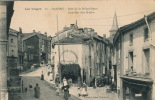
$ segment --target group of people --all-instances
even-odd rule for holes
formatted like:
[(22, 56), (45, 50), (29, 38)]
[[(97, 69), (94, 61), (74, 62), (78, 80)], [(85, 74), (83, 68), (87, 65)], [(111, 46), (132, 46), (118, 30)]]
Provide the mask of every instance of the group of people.
[(67, 81), (65, 77), (63, 79), (63, 86), (61, 87), (59, 83), (60, 83), (59, 77), (57, 77), (55, 83), (56, 81), (56, 94), (57, 96), (61, 95), (61, 91), (63, 90), (64, 92), (64, 96), (65, 100), (69, 100), (67, 99), (72, 95), (69, 94), (69, 90), (70, 86)]
[(78, 93), (78, 96), (84, 96), (82, 97), (88, 96), (87, 90), (87, 86), (84, 82), (82, 86), (83, 87), (78, 87), (78, 91), (77, 89)]

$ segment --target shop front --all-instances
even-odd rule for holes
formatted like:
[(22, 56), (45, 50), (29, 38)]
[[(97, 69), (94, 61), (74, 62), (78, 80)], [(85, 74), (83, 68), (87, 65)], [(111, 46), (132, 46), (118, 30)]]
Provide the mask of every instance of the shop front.
[(153, 81), (150, 79), (143, 78), (133, 77), (127, 76), (123, 76), (121, 77), (122, 81), (123, 85), (122, 83), (123, 91), (122, 90), (123, 94), (123, 100), (153, 100), (151, 99), (152, 95), (152, 85)]

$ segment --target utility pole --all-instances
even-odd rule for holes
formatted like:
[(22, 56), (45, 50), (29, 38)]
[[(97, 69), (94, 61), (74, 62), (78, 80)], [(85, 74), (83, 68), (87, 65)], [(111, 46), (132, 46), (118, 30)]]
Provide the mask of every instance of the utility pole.
[(60, 84), (61, 82), (61, 72), (60, 59), (60, 50), (59, 39), (59, 35), (58, 30), (59, 32), (58, 21), (58, 14), (57, 17), (57, 30), (58, 36), (57, 34), (58, 40), (58, 69)]

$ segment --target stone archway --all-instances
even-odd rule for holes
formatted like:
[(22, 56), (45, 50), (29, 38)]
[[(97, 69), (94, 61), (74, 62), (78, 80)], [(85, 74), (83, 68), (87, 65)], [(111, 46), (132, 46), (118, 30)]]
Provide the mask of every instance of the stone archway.
[(81, 77), (80, 69), (81, 71), (81, 69), (78, 63), (78, 55), (72, 50), (63, 50), (65, 51), (61, 52), (60, 56), (61, 60), (60, 59), (61, 67), (61, 74), (62, 80), (65, 76), (66, 79), (70, 79), (70, 77), (73, 81), (73, 83), (77, 83), (78, 81), (78, 77)]
[(64, 64), (78, 64), (78, 56), (74, 51), (70, 50), (65, 50), (61, 53), (60, 57), (61, 59), (61, 63)]
[(71, 78), (73, 83), (78, 83), (78, 77), (81, 77), (81, 71), (80, 73), (81, 69), (79, 65), (80, 64), (61, 64), (61, 74), (62, 80), (65, 76), (66, 79), (70, 79)]

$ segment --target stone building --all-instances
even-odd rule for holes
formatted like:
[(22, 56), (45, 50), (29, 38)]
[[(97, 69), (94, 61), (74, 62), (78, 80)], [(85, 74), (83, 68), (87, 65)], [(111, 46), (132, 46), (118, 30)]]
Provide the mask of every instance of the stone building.
[(9, 30), (8, 39), (8, 47), (7, 45), (8, 51), (8, 55), (6, 56), (12, 56), (18, 58), (18, 31), (15, 30), (10, 28)]
[(155, 77), (155, 73), (154, 75), (155, 69), (155, 55), (155, 11), (147, 16), (136, 21), (128, 25), (122, 26), (124, 27), (119, 28), (117, 33), (114, 37), (114, 63), (116, 64), (117, 68), (117, 72), (119, 72), (120, 76), (117, 80), (117, 84), (121, 87), (117, 90), (120, 90), (120, 96), (119, 94), (120, 100), (127, 100), (125, 99), (132, 100), (154, 100), (155, 98), (155, 83), (154, 85)]
[(39, 32), (35, 32), (35, 31), (34, 29), (32, 33), (26, 33), (22, 34), (24, 35), (22, 39), (23, 43), (24, 59), (24, 63), (25, 67), (23, 68), (30, 68), (31, 66), (31, 65), (35, 64), (39, 65), (40, 63), (45, 64), (49, 63), (50, 65), (51, 61), (51, 57), (50, 59), (51, 53), (51, 38), (49, 37), (47, 37), (47, 33), (43, 34), (42, 34)]
[(0, 2), (0, 16), (1, 14), (0, 19), (1, 23), (0, 24), (0, 77), (1, 75), (0, 80), (1, 84), (0, 85), (0, 99), (3, 100), (8, 100), (9, 98), (8, 99), (9, 94), (8, 93), (7, 78), (7, 54), (6, 56), (7, 52), (7, 46), (8, 34), (11, 20), (14, 10), (13, 12), (13, 8), (14, 2)]
[[(86, 84), (90, 85), (94, 77), (96, 78), (100, 78), (104, 75), (107, 75), (109, 67), (109, 62), (108, 56), (106, 53), (109, 47), (107, 46), (110, 44), (108, 40), (104, 37), (99, 36), (92, 28), (78, 28), (78, 26), (72, 23), (70, 27), (64, 27), (64, 29), (62, 31), (58, 32), (56, 36), (52, 38), (52, 57), (51, 57), (54, 63), (54, 76), (58, 75), (57, 74), (61, 75), (60, 73), (63, 73), (63, 70), (60, 72), (58, 67), (59, 63), (59, 55), (60, 57), (60, 63), (65, 65), (66, 64), (78, 64), (80, 67), (80, 74), (82, 82), (86, 82)], [(64, 77), (63, 75), (62, 78)]]
[(17, 65), (21, 72), (23, 69), (24, 64), (23, 66), (24, 63), (24, 56), (23, 47), (23, 43), (22, 39), (24, 35), (23, 36), (22, 30), (23, 29), (19, 28), (18, 37), (18, 65)]
[(21, 78), (20, 78), (19, 74), (21, 67), (22, 66), (19, 66), (20, 61), (19, 54), (19, 48), (18, 50), (19, 46), (18, 44), (19, 40), (18, 42), (19, 35), (18, 37), (19, 33), (19, 32), (15, 30), (10, 28), (9, 31), (8, 36), (7, 51), (7, 77), (8, 91), (11, 92), (15, 92), (13, 93), (18, 92), (19, 94), (20, 90), (20, 82)]

